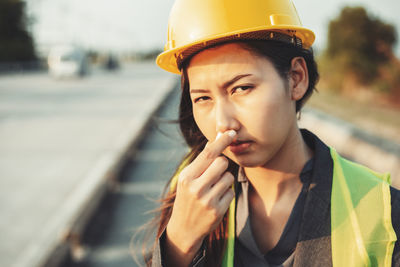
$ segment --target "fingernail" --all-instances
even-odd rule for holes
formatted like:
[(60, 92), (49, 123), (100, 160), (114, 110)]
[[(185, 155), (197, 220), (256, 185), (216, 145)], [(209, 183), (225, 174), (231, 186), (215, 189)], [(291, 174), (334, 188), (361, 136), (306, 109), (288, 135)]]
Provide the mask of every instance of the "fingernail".
[(218, 132), (215, 140), (218, 140), (222, 135), (222, 133), (220, 132)]
[(237, 133), (236, 132), (235, 130), (229, 130), (228, 135), (231, 137), (235, 137)]

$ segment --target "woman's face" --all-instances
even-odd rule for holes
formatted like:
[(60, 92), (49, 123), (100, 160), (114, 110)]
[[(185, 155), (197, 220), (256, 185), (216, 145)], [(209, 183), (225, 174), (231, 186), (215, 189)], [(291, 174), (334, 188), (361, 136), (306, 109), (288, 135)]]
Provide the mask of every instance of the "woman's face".
[(251, 52), (236, 44), (226, 44), (218, 47), (205, 50), (194, 56), (191, 60), (187, 70), (188, 78), (190, 85), (190, 94), (193, 106), (193, 113), (195, 121), (204, 136), (209, 140), (214, 140), (218, 133), (233, 129), (237, 131), (237, 137), (233, 144), (224, 150), (224, 154), (241, 166), (248, 167), (265, 166), (280, 151), (293, 132), (297, 127), (296, 121), (295, 102), (291, 93), (291, 82), (282, 78), (268, 59)]

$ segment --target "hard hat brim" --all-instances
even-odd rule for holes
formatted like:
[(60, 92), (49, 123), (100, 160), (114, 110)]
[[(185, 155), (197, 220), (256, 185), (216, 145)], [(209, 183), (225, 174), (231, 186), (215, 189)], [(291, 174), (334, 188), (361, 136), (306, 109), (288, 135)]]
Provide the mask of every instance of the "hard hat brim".
[(219, 35), (215, 35), (204, 38), (192, 42), (186, 45), (179, 46), (173, 49), (163, 52), (157, 57), (156, 62), (158, 66), (167, 71), (173, 73), (178, 74), (182, 74), (177, 64), (177, 60), (179, 56), (182, 56), (182, 53), (193, 46), (203, 45), (205, 49), (208, 45), (207, 42), (213, 41), (213, 45), (220, 42), (226, 42), (227, 39), (234, 40), (244, 40), (250, 38), (244, 38), (240, 36), (240, 34), (247, 33), (262, 31), (268, 31), (272, 32), (274, 31), (297, 37), (302, 40), (302, 45), (304, 49), (309, 49), (314, 42), (315, 38), (314, 32), (306, 28), (299, 26), (294, 26), (278, 25), (280, 26), (268, 27), (260, 27), (249, 29), (243, 29), (239, 31), (232, 32)]

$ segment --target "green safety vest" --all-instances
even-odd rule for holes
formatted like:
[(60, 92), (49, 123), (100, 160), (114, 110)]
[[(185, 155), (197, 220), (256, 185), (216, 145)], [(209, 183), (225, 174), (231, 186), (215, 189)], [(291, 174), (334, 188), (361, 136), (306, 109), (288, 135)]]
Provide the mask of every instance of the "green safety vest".
[[(391, 266), (394, 246), (396, 235), (392, 226), (391, 219), (390, 175), (377, 173), (365, 167), (340, 157), (334, 149), (330, 147), (330, 152), (333, 162), (333, 175), (331, 201), (331, 238), (333, 266), (346, 266), (357, 267), (372, 266), (387, 267)], [(224, 254), (222, 267), (234, 267), (235, 217), (235, 199), (233, 199), (228, 212), (228, 234), (227, 247)], [(171, 182), (171, 190), (176, 186), (177, 174)], [(183, 162), (178, 172), (189, 162)]]

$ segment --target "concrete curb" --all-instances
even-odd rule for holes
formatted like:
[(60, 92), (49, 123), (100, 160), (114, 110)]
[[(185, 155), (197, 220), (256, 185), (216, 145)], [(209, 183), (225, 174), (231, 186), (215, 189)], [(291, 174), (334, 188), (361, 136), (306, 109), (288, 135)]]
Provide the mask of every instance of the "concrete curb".
[(395, 188), (400, 188), (400, 144), (374, 135), (366, 132), (356, 127), (350, 123), (344, 121), (317, 110), (309, 108), (304, 108), (299, 125), (312, 131), (318, 135), (325, 143), (335, 148), (338, 152), (354, 161), (358, 162), (378, 172), (391, 172), (392, 184)]
[(45, 267), (58, 266), (67, 255), (70, 250), (79, 240), (82, 233), (90, 219), (108, 190), (111, 180), (114, 179), (130, 151), (139, 141), (152, 117), (178, 83), (176, 77), (172, 76), (162, 86), (161, 94), (152, 94), (148, 110), (144, 111), (142, 116), (133, 118), (129, 124), (125, 127), (123, 132), (117, 137), (111, 149), (99, 156), (94, 166), (58, 210), (59, 212), (52, 217), (40, 231), (42, 232), (40, 240), (35, 240), (35, 246), (29, 248), (29, 250), (17, 260), (13, 267), (24, 267), (29, 266), (38, 267), (47, 266)]

